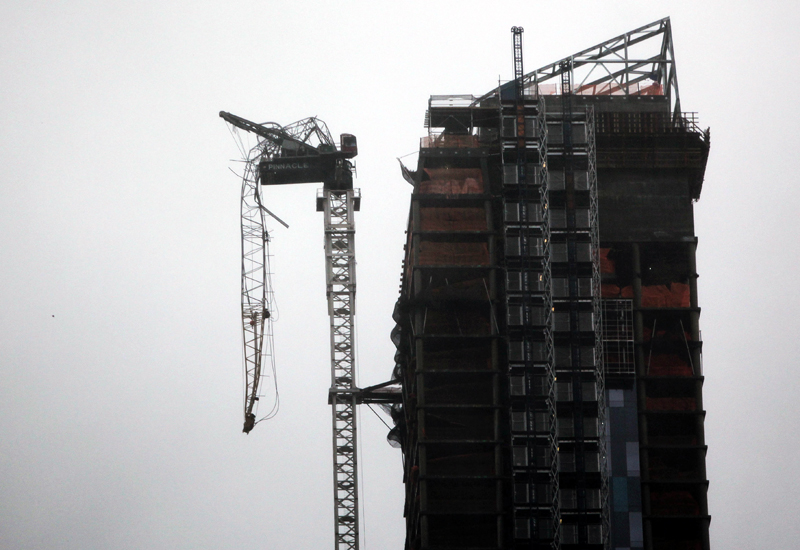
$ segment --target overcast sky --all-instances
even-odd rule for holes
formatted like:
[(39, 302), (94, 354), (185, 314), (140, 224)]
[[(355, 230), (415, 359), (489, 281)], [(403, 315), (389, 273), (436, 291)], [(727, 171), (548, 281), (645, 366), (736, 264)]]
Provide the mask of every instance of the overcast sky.
[[(410, 186), (402, 180), (395, 158), (417, 150), (429, 94), (482, 94), (512, 75), (511, 25), (525, 27), (525, 68), (530, 70), (662, 17), (671, 16), (683, 110), (699, 112), (701, 124), (712, 128), (712, 145), (703, 194), (695, 209), (704, 347), (706, 427), (712, 548), (793, 548), (799, 540), (798, 294), (800, 183), (797, 178), (799, 13), (796, 2), (570, 2), (563, 12), (564, 2), (259, 2), (253, 1), (133, 2), (8, 0), (0, 10), (0, 549), (296, 549), (333, 547), (333, 528), (328, 343), (324, 280), (322, 215), (315, 211), (315, 184), (269, 190), (267, 205), (292, 227), (273, 226), (274, 282), (281, 318), (274, 324), (281, 413), (246, 436), (241, 433), (241, 399), (239, 182), (229, 170), (239, 152), (218, 112), (222, 109), (256, 121), (290, 122), (317, 114), (335, 134), (351, 132), (359, 137), (358, 180), (364, 198), (357, 218), (359, 379), (363, 386), (388, 380), (392, 367), (391, 311), (397, 297)], [(398, 550), (404, 538), (402, 469), (399, 450), (388, 447), (380, 420), (367, 409), (360, 411), (365, 549)]]

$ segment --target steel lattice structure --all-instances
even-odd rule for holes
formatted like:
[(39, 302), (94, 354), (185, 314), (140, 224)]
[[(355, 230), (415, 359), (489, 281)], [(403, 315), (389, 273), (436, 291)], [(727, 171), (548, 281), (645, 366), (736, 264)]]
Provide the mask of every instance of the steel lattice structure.
[(547, 402), (548, 406), (549, 452), (550, 463), (549, 468), (552, 490), (551, 516), (553, 535), (552, 549), (560, 549), (561, 519), (559, 481), (559, 462), (557, 428), (555, 384), (556, 379), (553, 335), (552, 330), (552, 274), (550, 262), (551, 235), (550, 230), (549, 185), (549, 172), (547, 167), (548, 147), (545, 100), (540, 96), (537, 103), (537, 116), (536, 123), (539, 139), (538, 162), (541, 176), (540, 197), (542, 208), (542, 231), (544, 242), (544, 247), (542, 263), (546, 332)]
[[(242, 258), (241, 308), (242, 314), (245, 378), (244, 403), (245, 432), (249, 432), (255, 424), (258, 404), (263, 396), (262, 383), (264, 375), (264, 365), (268, 363), (274, 368), (272, 318), (273, 291), (271, 287), (268, 249), (269, 237), (265, 224), (265, 219), (268, 212), (261, 202), (258, 186), (257, 164), (262, 157), (274, 155), (277, 146), (265, 139), (251, 150), (246, 159), (241, 192), (241, 236)], [(276, 391), (275, 400), (265, 419), (277, 412), (278, 400)]]
[(359, 527), (358, 504), (356, 403), (354, 322), (356, 302), (354, 201), (358, 194), (357, 190), (337, 190), (323, 189), (327, 293), (330, 322), (331, 378), (330, 403), (332, 407), (334, 479), (335, 535), (336, 550), (356, 550), (359, 545)]
[[(272, 316), (274, 296), (271, 286), (268, 249), (269, 237), (265, 222), (267, 216), (272, 216), (281, 223), (286, 225), (263, 205), (260, 194), (261, 176), (259, 167), (262, 162), (288, 156), (298, 155), (308, 151), (315, 152), (320, 145), (335, 146), (326, 124), (315, 117), (306, 118), (283, 127), (275, 123), (264, 123), (258, 124), (222, 111), (219, 115), (235, 128), (240, 128), (258, 135), (261, 139), (244, 157), (244, 172), (242, 176), (241, 209), (242, 274), (241, 299), (243, 334), (245, 383), (244, 392), (244, 432), (249, 433), (257, 421), (257, 409), (261, 398), (265, 397), (262, 387), (266, 363), (274, 371)], [(275, 397), (269, 412), (258, 421), (269, 418), (276, 413), (279, 405), (277, 387), (275, 387)]]
[[(668, 17), (653, 22), (554, 62), (524, 75), (523, 80), (526, 95), (552, 95), (560, 93), (557, 82), (564, 70), (569, 70), (573, 93), (579, 95), (664, 95), (669, 99), (672, 112), (677, 121), (681, 116), (680, 101), (673, 46), (670, 18)], [(493, 90), (483, 96), (472, 99), (472, 104), (477, 105), (497, 92)], [(502, 87), (515, 85), (509, 83)]]
[(680, 103), (672, 40), (670, 19), (667, 17), (618, 36), (543, 67), (524, 76), (528, 85), (539, 85), (551, 79), (559, 77), (565, 69), (571, 71), (570, 80), (573, 84), (573, 93), (580, 95), (639, 95), (643, 89), (639, 84), (658, 85), (665, 96), (669, 97), (674, 113), (680, 114)]
[(599, 211), (596, 160), (595, 126), (594, 111), (593, 107), (587, 107), (586, 114), (588, 182), (590, 195), (590, 206), (589, 210), (592, 260), (592, 281), (593, 325), (595, 336), (595, 378), (597, 385), (598, 427), (598, 443), (601, 473), (601, 489), (602, 531), (604, 548), (610, 548), (610, 533), (608, 464), (606, 437), (608, 427), (607, 422), (605, 379), (605, 369), (603, 347), (601, 274), (600, 265)]
[[(281, 183), (302, 183), (323, 180), (325, 185), (317, 202), (325, 217), (326, 280), (330, 325), (331, 379), (330, 402), (332, 406), (335, 527), (335, 545), (337, 550), (357, 550), (359, 543), (356, 418), (355, 407), (358, 399), (364, 399), (363, 391), (355, 386), (355, 344), (354, 340), (355, 284), (354, 214), (360, 200), (358, 190), (352, 190), (352, 165), (347, 159), (357, 155), (354, 136), (344, 135), (352, 140), (339, 152), (325, 123), (313, 116), (283, 127), (273, 123), (257, 124), (222, 111), (219, 115), (234, 126), (254, 133), (262, 138), (246, 157), (242, 189), (242, 311), (245, 359), (245, 432), (249, 432), (256, 423), (256, 408), (260, 398), (265, 360), (272, 362), (272, 317), (270, 312), (273, 295), (270, 282), (268, 243), (269, 237), (265, 224), (267, 214), (282, 222), (261, 203), (260, 186)], [(271, 163), (290, 176), (275, 176), (268, 171)], [(316, 164), (316, 171), (291, 172), (301, 165), (303, 169)], [(277, 412), (277, 388), (276, 400), (267, 417)]]

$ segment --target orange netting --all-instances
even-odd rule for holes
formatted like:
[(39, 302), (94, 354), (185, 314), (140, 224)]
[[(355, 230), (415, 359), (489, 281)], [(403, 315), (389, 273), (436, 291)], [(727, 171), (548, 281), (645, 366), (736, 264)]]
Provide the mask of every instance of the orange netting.
[(477, 168), (467, 169), (448, 168), (440, 169), (426, 169), (424, 170), (430, 179), (419, 183), (418, 193), (431, 194), (459, 195), (462, 194), (479, 194), (484, 192), (484, 188), (481, 169)]
[(646, 409), (656, 411), (692, 411), (696, 410), (696, 399), (689, 397), (659, 398), (650, 397), (646, 397)]
[(458, 242), (454, 243), (444, 242), (422, 241), (419, 247), (417, 258), (418, 265), (488, 265), (490, 260), (487, 242)]
[[(655, 95), (664, 96), (663, 86), (657, 82), (650, 81), (648, 82), (635, 83), (625, 86), (621, 86), (616, 83), (605, 83), (590, 85), (579, 86), (575, 88), (573, 93), (577, 95), (626, 95), (626, 90), (628, 95)], [(538, 88), (541, 95), (559, 95), (562, 93), (560, 84), (539, 84)]]
[(423, 137), (421, 141), (421, 148), (478, 148), (479, 144), (477, 136), (469, 135), (441, 134), (437, 136)]
[(618, 285), (602, 283), (601, 286), (601, 296), (604, 298), (619, 298), (620, 294), (620, 288)]
[(601, 286), (601, 296), (604, 298), (610, 298), (614, 299), (619, 298), (624, 298), (629, 299), (633, 298), (633, 290), (631, 286), (619, 287), (618, 285), (602, 283)]
[(632, 299), (633, 297), (633, 290), (632, 286), (626, 286), (619, 289), (621, 290), (620, 297), (623, 298)]
[[(671, 283), (671, 287), (663, 285), (642, 286), (642, 295), (641, 306), (653, 308), (683, 308), (690, 307), (690, 292), (689, 285), (678, 283)], [(601, 296), (604, 298), (633, 298), (633, 290), (631, 286), (622, 287), (612, 284), (603, 283), (601, 286)]]
[(693, 372), (688, 363), (679, 356), (674, 354), (665, 354), (661, 355), (654, 355), (650, 358), (649, 365), (649, 370), (648, 374), (659, 376), (692, 376)]
[(600, 273), (611, 274), (615, 273), (615, 264), (614, 260), (609, 259), (608, 256), (611, 250), (610, 248), (599, 248), (600, 262)]
[(486, 211), (482, 208), (461, 208), (439, 207), (420, 208), (420, 225), (422, 231), (452, 231), (461, 230), (465, 231), (476, 230), (487, 230)]
[(680, 283), (671, 283), (671, 287), (663, 285), (642, 286), (642, 307), (666, 308), (671, 307), (679, 308), (690, 307), (690, 292), (689, 285)]

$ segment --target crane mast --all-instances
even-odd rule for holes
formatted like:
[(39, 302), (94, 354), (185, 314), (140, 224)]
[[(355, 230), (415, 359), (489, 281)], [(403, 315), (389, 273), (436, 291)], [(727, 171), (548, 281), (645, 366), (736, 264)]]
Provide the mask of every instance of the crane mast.
[(258, 135), (262, 139), (247, 158), (242, 192), (243, 284), (243, 317), (246, 376), (244, 432), (252, 430), (256, 422), (254, 407), (258, 401), (263, 359), (272, 346), (264, 346), (265, 338), (271, 339), (271, 317), (267, 306), (270, 293), (266, 266), (268, 235), (264, 227), (265, 215), (275, 216), (262, 205), (259, 186), (323, 181), (324, 186), (317, 195), (317, 210), (324, 213), (326, 284), (330, 330), (331, 384), (329, 393), (332, 415), (335, 533), (335, 550), (358, 550), (359, 543), (356, 405), (367, 399), (382, 403), (389, 397), (380, 394), (373, 396), (372, 390), (380, 391), (385, 384), (362, 390), (356, 387), (354, 325), (356, 303), (355, 250), (354, 240), (355, 232), (354, 212), (360, 210), (360, 193), (353, 186), (353, 165), (347, 160), (357, 155), (356, 137), (342, 133), (340, 148), (336, 147), (325, 124), (316, 118), (304, 119), (284, 128), (274, 123), (258, 124), (225, 112), (219, 115), (233, 126)]
[(334, 478), (334, 493), (336, 550), (358, 550), (359, 538), (356, 413), (357, 388), (355, 383), (354, 324), (356, 300), (355, 247), (355, 225), (353, 213), (357, 210), (359, 198), (354, 189), (342, 190), (322, 189), (321, 205), (324, 215), (327, 294), (330, 324), (331, 374), (331, 388), (329, 394), (329, 402), (332, 406)]

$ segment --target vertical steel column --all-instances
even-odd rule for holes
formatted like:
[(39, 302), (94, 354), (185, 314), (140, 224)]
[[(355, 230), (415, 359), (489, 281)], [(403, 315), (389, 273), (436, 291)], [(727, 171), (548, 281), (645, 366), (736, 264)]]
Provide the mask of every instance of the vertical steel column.
[(553, 301), (552, 296), (551, 243), (549, 196), (548, 139), (548, 133), (546, 119), (546, 106), (543, 96), (539, 93), (538, 84), (536, 90), (538, 96), (537, 113), (537, 133), (539, 140), (539, 152), (538, 165), (540, 169), (540, 199), (542, 210), (542, 233), (544, 244), (542, 268), (543, 278), (546, 331), (545, 339), (546, 349), (548, 425), (549, 437), (550, 478), (553, 492), (551, 506), (551, 517), (553, 532), (552, 550), (559, 550), (561, 543), (561, 521), (559, 475), (560, 468), (559, 463), (555, 385), (556, 376), (555, 369), (555, 358), (553, 334)]
[(357, 475), (357, 447), (355, 407), (355, 395), (354, 326), (356, 283), (355, 273), (354, 218), (356, 190), (336, 190), (324, 189), (324, 214), (326, 273), (328, 306), (330, 320), (331, 366), (331, 387), (329, 400), (332, 406), (335, 527), (335, 550), (357, 550), (359, 546), (358, 490)]
[(588, 161), (588, 183), (590, 195), (590, 206), (589, 210), (592, 259), (592, 293), (595, 340), (595, 372), (598, 413), (598, 444), (600, 460), (601, 486), (601, 513), (603, 544), (606, 549), (610, 548), (610, 536), (608, 462), (606, 442), (607, 422), (605, 392), (605, 365), (603, 343), (601, 277), (599, 251), (600, 247), (599, 232), (599, 214), (596, 159), (595, 128), (594, 108), (589, 106), (586, 110), (587, 153)]

